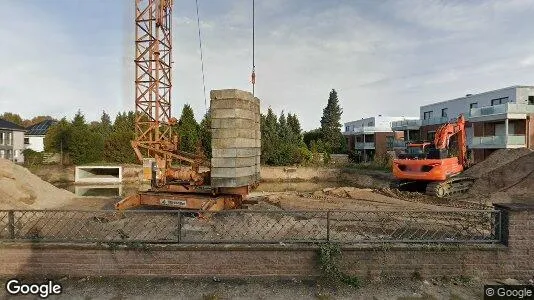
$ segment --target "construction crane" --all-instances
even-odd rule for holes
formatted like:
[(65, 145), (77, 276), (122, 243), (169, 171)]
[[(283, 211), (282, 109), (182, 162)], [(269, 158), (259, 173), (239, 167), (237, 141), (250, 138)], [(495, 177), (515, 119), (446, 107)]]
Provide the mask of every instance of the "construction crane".
[[(460, 114), (455, 122), (450, 122), (441, 126), (436, 132), (433, 144), (427, 143), (408, 144), (406, 153), (399, 155), (399, 158), (393, 161), (393, 174), (397, 182), (394, 184), (398, 187), (409, 186), (423, 187), (427, 194), (439, 197), (445, 197), (453, 194), (467, 191), (472, 184), (474, 179), (469, 177), (458, 176), (469, 167), (468, 162), (468, 155), (467, 142), (465, 128), (465, 118)], [(456, 156), (450, 146), (452, 137), (456, 137)]]
[(115, 204), (117, 209), (126, 209), (143, 205), (191, 209), (214, 210), (239, 207), (244, 195), (248, 192), (248, 188), (219, 188), (215, 189), (210, 187), (210, 169), (200, 170), (204, 166), (209, 167), (209, 162), (198, 146), (196, 153), (188, 153), (180, 150), (180, 138), (173, 131), (173, 126), (179, 126), (176, 118), (172, 117), (171, 110), (172, 70), (172, 0), (135, 0), (135, 139), (131, 143), (139, 162), (143, 162), (151, 181), (151, 190), (128, 197)]

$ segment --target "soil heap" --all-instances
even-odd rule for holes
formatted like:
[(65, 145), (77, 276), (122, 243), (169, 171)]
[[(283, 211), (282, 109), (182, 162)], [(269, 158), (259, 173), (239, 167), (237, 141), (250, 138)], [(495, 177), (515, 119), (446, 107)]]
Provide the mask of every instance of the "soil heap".
[(66, 204), (73, 200), (75, 195), (65, 190), (57, 188), (51, 184), (42, 180), (25, 168), (5, 159), (0, 159), (0, 209), (46, 209), (57, 208)]

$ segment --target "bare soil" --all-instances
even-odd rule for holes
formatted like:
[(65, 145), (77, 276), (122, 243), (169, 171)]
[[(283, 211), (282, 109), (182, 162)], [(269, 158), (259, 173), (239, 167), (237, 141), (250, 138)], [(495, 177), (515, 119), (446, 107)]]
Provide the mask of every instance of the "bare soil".
[[(490, 281), (485, 282), (475, 279), (467, 280), (463, 279), (419, 280), (400, 280), (366, 283), (361, 288), (355, 288), (347, 286), (334, 286), (311, 280), (303, 281), (295, 279), (291, 280), (249, 280), (245, 281), (212, 279), (214, 280), (190, 280), (163, 278), (151, 279), (125, 278), (53, 278), (62, 285), (64, 292), (58, 296), (54, 296), (54, 299), (196, 299), (212, 299), (216, 300), (229, 299), (378, 299), (414, 300), (421, 299), (483, 299), (483, 285), (495, 283)], [(7, 292), (3, 288), (0, 292), (0, 298), (8, 298)], [(43, 280), (33, 279), (27, 282), (46, 282)]]

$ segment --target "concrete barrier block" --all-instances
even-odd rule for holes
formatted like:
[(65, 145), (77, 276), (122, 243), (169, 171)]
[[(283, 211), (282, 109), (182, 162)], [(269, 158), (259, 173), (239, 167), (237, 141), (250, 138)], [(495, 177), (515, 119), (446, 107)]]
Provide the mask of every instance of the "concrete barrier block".
[[(226, 139), (216, 138), (212, 138), (212, 148), (215, 149), (241, 148), (247, 148), (258, 147), (256, 139), (236, 138)], [(260, 143), (260, 147), (261, 145), (261, 141), (257, 141)]]
[(259, 99), (256, 98), (249, 92), (236, 89), (223, 89), (219, 90), (212, 90), (210, 93), (210, 97), (212, 100), (223, 99), (245, 99), (251, 101), (255, 101), (259, 102)]
[(245, 119), (257, 122), (253, 112), (250, 110), (238, 108), (221, 108), (219, 109), (212, 109), (211, 112), (211, 117), (214, 119), (229, 119), (234, 118), (241, 119)]
[(255, 139), (257, 138), (257, 134), (254, 130), (248, 129), (212, 129), (212, 138), (220, 139), (235, 138), (240, 138)]
[(242, 99), (220, 99), (218, 100), (212, 100), (210, 104), (210, 108), (213, 110), (224, 109), (233, 109), (237, 108), (255, 112), (257, 107), (255, 104), (248, 100)]
[(224, 157), (222, 158), (218, 157), (216, 158), (212, 158), (211, 160), (211, 164), (212, 168), (220, 168), (241, 167), (246, 167), (255, 166), (256, 164), (256, 158), (254, 157)]
[(211, 129), (248, 129), (255, 128), (255, 126), (257, 126), (253, 120), (241, 119), (234, 118), (226, 119), (212, 119)]
[(235, 187), (246, 186), (254, 183), (258, 181), (259, 181), (259, 177), (256, 173), (252, 175), (232, 178), (217, 178), (215, 177), (211, 179), (211, 185), (214, 187)]
[(256, 173), (256, 166), (248, 166), (246, 167), (228, 167), (230, 168), (212, 167), (211, 170), (211, 177), (214, 178), (228, 178), (239, 177), (248, 176), (252, 175)]

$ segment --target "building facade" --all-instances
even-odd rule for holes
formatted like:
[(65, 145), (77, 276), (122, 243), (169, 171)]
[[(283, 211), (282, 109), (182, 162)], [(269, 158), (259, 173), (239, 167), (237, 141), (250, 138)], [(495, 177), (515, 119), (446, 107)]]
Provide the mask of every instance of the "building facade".
[(17, 124), (8, 121), (0, 118), (0, 158), (7, 159), (15, 162), (22, 163), (24, 162), (23, 149), (24, 151), (24, 138), (25, 128)]
[[(407, 119), (403, 117), (388, 117), (379, 115), (345, 123), (345, 130), (343, 133), (347, 141), (349, 151), (355, 151), (358, 161), (363, 162), (370, 161), (378, 157), (385, 157), (388, 152), (394, 150), (395, 140), (403, 140), (403, 132), (393, 132), (391, 125), (392, 121), (397, 121)], [(408, 118), (412, 120), (417, 118)]]
[(414, 133), (419, 132), (418, 140), (433, 141), (436, 130), (442, 125), (448, 122), (453, 121), (462, 113), (467, 120), (466, 131), (468, 146), (472, 151), (474, 161), (478, 162), (483, 160), (497, 149), (516, 148), (522, 148), (526, 147), (534, 149), (534, 86), (514, 86), (477, 94), (469, 94), (463, 97), (422, 106), (420, 108), (420, 120), (412, 122), (411, 126), (407, 126), (401, 122), (393, 122), (392, 126), (393, 130), (406, 132), (408, 128)]

